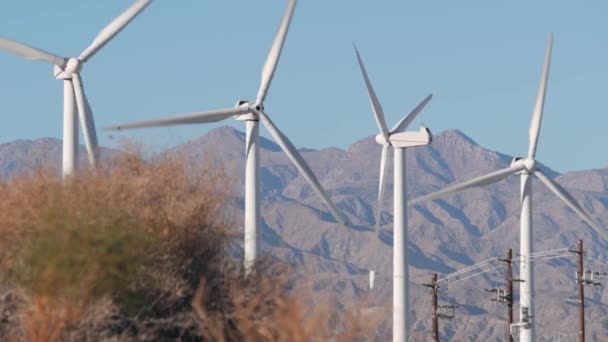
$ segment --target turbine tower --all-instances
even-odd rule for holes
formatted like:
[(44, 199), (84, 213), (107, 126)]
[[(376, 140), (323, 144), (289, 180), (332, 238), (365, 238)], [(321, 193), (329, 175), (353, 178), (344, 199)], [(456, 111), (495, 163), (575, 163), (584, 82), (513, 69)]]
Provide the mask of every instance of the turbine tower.
[(470, 188), (488, 185), (499, 181), (513, 174), (519, 174), (521, 183), (520, 194), (521, 203), (520, 226), (520, 253), (522, 260), (520, 264), (520, 277), (523, 281), (520, 285), (520, 321), (517, 325), (523, 328), (520, 333), (520, 341), (534, 341), (535, 336), (532, 321), (534, 314), (534, 277), (532, 264), (530, 260), (530, 255), (533, 251), (532, 228), (532, 192), (531, 175), (533, 174), (583, 220), (603, 238), (608, 240), (608, 233), (594, 222), (591, 217), (563, 187), (543, 173), (537, 166), (536, 155), (549, 72), (553, 40), (553, 36), (551, 33), (548, 43), (539, 87), (529, 132), (529, 146), (527, 158), (514, 158), (510, 167), (448, 187), (443, 190), (412, 200), (410, 204), (417, 204), (424, 201), (429, 200)]
[(270, 134), (302, 175), (306, 179), (328, 208), (332, 214), (341, 225), (345, 225), (341, 215), (306, 162), (291, 142), (270, 119), (265, 110), (264, 103), (282, 51), (296, 5), (296, 0), (290, 0), (274, 41), (262, 70), (261, 83), (255, 101), (240, 100), (234, 108), (230, 108), (180, 115), (167, 118), (108, 127), (109, 130), (119, 130), (149, 127), (159, 127), (173, 125), (207, 123), (216, 122), (233, 117), (237, 120), (246, 121), (246, 156), (245, 195), (245, 224), (244, 263), (247, 270), (253, 265), (256, 259), (259, 247), (260, 205), (259, 160), (259, 122), (261, 121)]
[(44, 61), (54, 65), (54, 75), (56, 79), (63, 80), (64, 86), (63, 137), (63, 149), (62, 172), (63, 178), (72, 175), (77, 167), (78, 157), (78, 118), (76, 114), (76, 108), (80, 118), (80, 123), (88, 154), (89, 164), (96, 169), (98, 158), (98, 144), (92, 111), (84, 91), (83, 83), (80, 75), (83, 64), (92, 57), (123, 29), (142, 11), (150, 4), (151, 0), (138, 0), (112, 22), (101, 30), (93, 41), (91, 45), (82, 52), (78, 58), (72, 58), (60, 57), (50, 53), (0, 36), (0, 50), (4, 50), (29, 60), (35, 60)]
[(407, 260), (407, 244), (408, 240), (407, 217), (406, 170), (406, 148), (429, 145), (432, 140), (432, 133), (426, 128), (422, 128), (417, 132), (403, 132), (407, 128), (432, 98), (432, 94), (428, 96), (411, 112), (400, 121), (389, 131), (386, 125), (383, 110), (373, 88), (358, 50), (355, 45), (355, 50), (357, 58), (368, 92), (370, 100), (380, 133), (376, 137), (376, 141), (382, 146), (378, 195), (378, 206), (376, 214), (376, 229), (379, 228), (382, 209), (382, 203), (388, 163), (391, 147), (394, 152), (394, 180), (393, 261), (393, 341), (400, 342), (408, 340), (409, 334), (409, 266)]

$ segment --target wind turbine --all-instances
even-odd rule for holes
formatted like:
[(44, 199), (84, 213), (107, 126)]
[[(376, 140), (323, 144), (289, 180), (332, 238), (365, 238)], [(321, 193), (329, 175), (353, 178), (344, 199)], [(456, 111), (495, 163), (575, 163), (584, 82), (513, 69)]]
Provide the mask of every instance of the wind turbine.
[(520, 226), (520, 253), (522, 260), (520, 264), (520, 277), (523, 281), (520, 285), (520, 321), (517, 325), (524, 328), (520, 333), (520, 341), (534, 341), (534, 326), (531, 320), (534, 315), (534, 289), (533, 266), (530, 260), (530, 255), (533, 251), (532, 228), (532, 196), (531, 175), (533, 174), (591, 227), (605, 239), (608, 239), (608, 233), (594, 222), (589, 215), (565, 189), (537, 168), (536, 154), (541, 124), (550, 64), (553, 40), (554, 35), (550, 34), (537, 96), (529, 131), (529, 146), (527, 158), (514, 158), (509, 167), (474, 179), (450, 186), (443, 190), (424, 196), (415, 199), (410, 202), (412, 205), (470, 188), (488, 185), (499, 181), (513, 174), (519, 174), (521, 182), (520, 195), (521, 203)]
[(248, 271), (257, 258), (260, 220), (259, 157), (259, 120), (264, 125), (270, 134), (302, 175), (306, 179), (322, 200), (339, 223), (345, 225), (341, 215), (306, 162), (288, 138), (282, 133), (265, 112), (264, 102), (279, 60), (296, 5), (296, 0), (289, 0), (287, 8), (274, 41), (262, 70), (261, 83), (255, 101), (242, 100), (237, 102), (236, 107), (181, 115), (166, 118), (108, 127), (109, 130), (119, 130), (149, 127), (157, 127), (184, 124), (195, 124), (216, 122), (233, 117), (237, 120), (246, 121), (246, 162), (245, 191), (245, 223), (244, 264)]
[(64, 86), (63, 137), (63, 149), (62, 172), (63, 177), (72, 175), (77, 166), (78, 154), (78, 118), (75, 113), (77, 108), (90, 164), (94, 169), (97, 165), (98, 157), (98, 144), (92, 111), (84, 91), (83, 81), (80, 75), (83, 64), (92, 57), (123, 29), (142, 11), (150, 4), (152, 0), (138, 0), (114, 20), (100, 31), (91, 44), (76, 58), (60, 57), (51, 53), (0, 36), (0, 50), (4, 50), (29, 60), (35, 60), (44, 61), (54, 65), (54, 75), (56, 79), (63, 80)]
[[(409, 309), (409, 266), (407, 260), (407, 243), (408, 239), (407, 218), (406, 169), (406, 148), (430, 145), (433, 136), (428, 128), (422, 128), (417, 132), (403, 132), (407, 128), (432, 98), (432, 94), (427, 96), (416, 108), (401, 120), (389, 131), (386, 125), (383, 110), (373, 88), (358, 50), (355, 45), (355, 50), (358, 62), (366, 85), (373, 110), (380, 132), (376, 137), (376, 141), (382, 146), (378, 195), (378, 208), (376, 214), (376, 230), (379, 226), (381, 216), (383, 195), (389, 157), (391, 146), (394, 151), (394, 181), (393, 260), (393, 341), (407, 341), (409, 332), (409, 321), (407, 316)], [(370, 287), (372, 287), (374, 274), (370, 272)]]

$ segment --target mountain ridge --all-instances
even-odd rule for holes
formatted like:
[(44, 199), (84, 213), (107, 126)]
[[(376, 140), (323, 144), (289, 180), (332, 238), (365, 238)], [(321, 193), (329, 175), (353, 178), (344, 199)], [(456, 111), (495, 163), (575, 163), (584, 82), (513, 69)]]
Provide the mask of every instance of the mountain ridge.
[[(371, 135), (353, 142), (348, 148), (299, 149), (339, 209), (354, 223), (349, 233), (338, 225), (315, 194), (275, 143), (265, 138), (260, 139), (260, 154), (262, 200), (262, 252), (291, 264), (297, 272), (313, 280), (316, 291), (333, 295), (342, 301), (366, 295), (374, 307), (390, 309), (392, 285), (392, 159), (390, 165), (379, 232), (374, 230), (379, 168), (380, 148)], [(409, 238), (408, 253), (411, 266), (412, 304), (416, 319), (412, 326), (415, 340), (429, 335), (429, 310), (421, 306), (428, 296), (421, 283), (429, 281), (431, 272), (446, 274), (483, 260), (502, 255), (511, 247), (517, 256), (519, 235), (519, 179), (510, 177), (499, 183), (409, 207)], [(458, 129), (437, 133), (431, 146), (407, 150), (408, 191), (411, 197), (427, 194), (445, 186), (509, 166), (513, 156), (486, 149)], [(570, 210), (535, 180), (533, 186), (535, 251), (568, 247), (583, 237), (589, 255), (605, 257), (606, 244)], [(493, 322), (504, 320), (504, 308), (491, 305), (482, 288), (504, 283), (499, 272), (480, 275), (474, 283), (464, 281), (454, 286), (449, 295), (442, 293), (443, 300), (453, 300), (464, 307), (456, 322), (442, 324), (442, 335), (454, 340), (464, 340), (473, 337), (486, 341), (497, 340), (504, 336), (503, 327), (496, 329)], [(174, 147), (163, 153), (182, 156), (189, 164), (221, 167), (234, 181), (233, 193), (236, 199), (233, 210), (236, 223), (241, 226), (244, 182), (245, 134), (231, 127), (219, 127), (200, 137)], [(572, 279), (574, 260), (566, 258), (537, 265), (537, 300), (539, 304), (538, 321), (556, 338), (568, 339), (577, 336), (560, 321), (576, 318), (576, 307), (565, 306), (554, 300), (557, 295), (568, 298), (576, 293)], [(542, 165), (542, 169), (569, 190), (601, 225), (608, 223), (608, 169), (587, 170), (561, 174)], [(38, 139), (36, 144), (19, 141), (0, 145), (0, 175), (8, 178), (36, 167), (45, 161), (59, 167), (61, 156), (61, 141)], [(589, 336), (607, 336), (608, 316), (606, 304), (590, 304), (588, 314), (599, 318), (587, 325)], [(367, 271), (374, 269), (377, 274), (377, 285), (369, 293)], [(603, 293), (589, 290), (589, 303), (602, 303)], [(388, 333), (386, 324), (379, 331), (379, 336)], [(87, 155), (81, 148), (80, 159)], [(118, 153), (110, 149), (105, 153)]]

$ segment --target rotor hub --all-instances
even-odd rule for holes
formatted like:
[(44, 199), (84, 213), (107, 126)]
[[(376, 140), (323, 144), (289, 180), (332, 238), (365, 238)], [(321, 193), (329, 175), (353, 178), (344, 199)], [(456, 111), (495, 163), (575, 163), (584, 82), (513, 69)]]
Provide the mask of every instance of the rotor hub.
[(252, 110), (259, 111), (263, 111), (264, 109), (264, 107), (263, 102), (256, 102), (254, 103), (250, 103), (250, 107)]
[(81, 70), (82, 66), (82, 61), (76, 58), (70, 58), (64, 67), (54, 66), (54, 76), (58, 79), (65, 80), (72, 79), (74, 74), (79, 74)]
[(525, 169), (530, 173), (534, 172), (536, 168), (536, 162), (534, 159), (530, 158), (526, 158), (523, 162)]
[[(240, 114), (235, 116), (235, 119), (241, 121), (259, 121), (259, 117), (257, 113), (255, 112), (256, 104), (249, 101), (243, 100), (239, 100), (236, 105), (235, 108), (239, 108), (243, 110), (244, 114)], [(260, 106), (260, 110), (264, 108)]]
[(391, 145), (390, 141), (387, 141), (383, 134), (380, 134), (376, 135), (375, 139), (378, 144), (385, 146), (391, 146)]

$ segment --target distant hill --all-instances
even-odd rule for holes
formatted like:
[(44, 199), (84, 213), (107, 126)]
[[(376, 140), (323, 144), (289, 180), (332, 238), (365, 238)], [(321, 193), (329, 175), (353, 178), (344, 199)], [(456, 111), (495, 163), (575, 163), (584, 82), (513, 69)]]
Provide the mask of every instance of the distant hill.
[[(42, 168), (60, 171), (62, 163), (62, 140), (51, 138), (40, 138), (35, 140), (18, 140), (8, 143), (0, 144), (0, 176), (6, 178), (26, 172), (30, 172)], [(86, 167), (88, 162), (85, 146), (80, 146), (79, 151), (79, 163), (80, 167)], [(102, 160), (115, 155), (119, 151), (101, 147), (100, 152)]]

